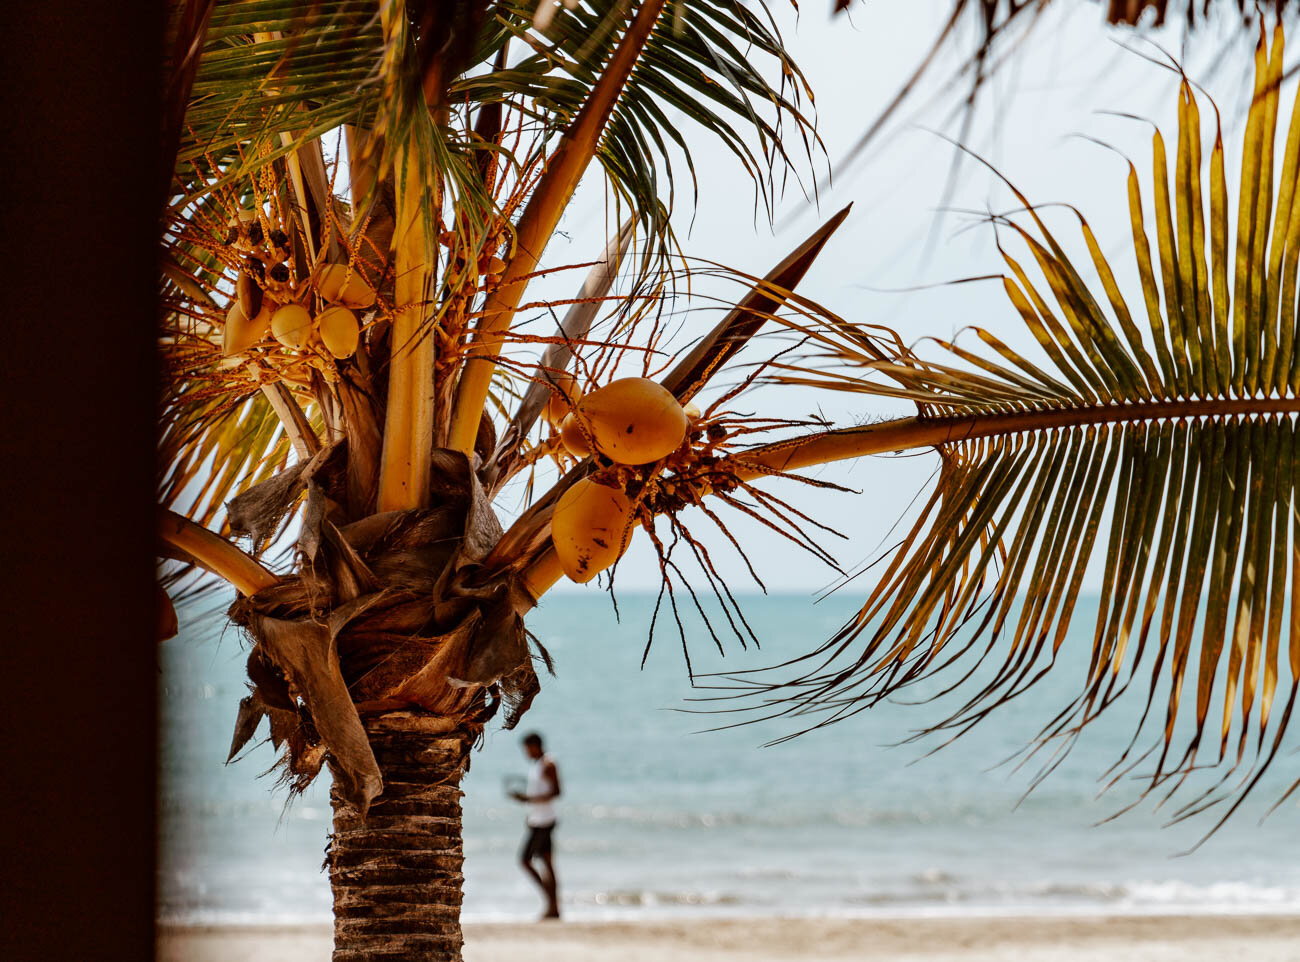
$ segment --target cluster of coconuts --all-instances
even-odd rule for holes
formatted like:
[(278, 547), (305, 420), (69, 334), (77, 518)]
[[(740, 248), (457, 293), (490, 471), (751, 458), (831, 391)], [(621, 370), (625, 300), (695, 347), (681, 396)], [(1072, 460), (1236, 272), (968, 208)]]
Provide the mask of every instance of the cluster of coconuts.
[(291, 250), (287, 236), (280, 230), (264, 231), (255, 211), (244, 210), (232, 221), (225, 243), (246, 254), (244, 266), (236, 281), (236, 296), (227, 313), (222, 349), (226, 358), (241, 354), (263, 340), (268, 332), (284, 346), (301, 352), (317, 341), (334, 357), (340, 359), (354, 355), (359, 343), (360, 325), (355, 311), (369, 308), (375, 303), (376, 293), (357, 271), (343, 264), (325, 264), (312, 281), (325, 306), (314, 318), (306, 307), (295, 301), (287, 259)]
[[(581, 458), (596, 453), (619, 465), (637, 466), (651, 464), (677, 451), (685, 440), (692, 421), (701, 415), (693, 404), (684, 408), (670, 392), (653, 380), (642, 378), (621, 378), (582, 396), (575, 377), (567, 374), (559, 378), (545, 412), (545, 417), (558, 432), (560, 442), (571, 455)], [(634, 505), (623, 491), (586, 478), (572, 485), (559, 499), (552, 518), (552, 539), (565, 576), (577, 583), (586, 583), (618, 561), (628, 542)]]

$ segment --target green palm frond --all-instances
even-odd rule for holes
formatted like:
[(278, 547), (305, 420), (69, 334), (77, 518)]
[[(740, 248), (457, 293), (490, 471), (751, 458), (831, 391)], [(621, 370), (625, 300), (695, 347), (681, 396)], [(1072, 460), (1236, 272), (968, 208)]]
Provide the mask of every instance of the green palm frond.
[[(384, 46), (375, 4), (361, 0), (333, 0), (307, 5), (291, 0), (260, 0), (250, 3), (226, 1), (214, 3), (186, 112), (175, 168), (184, 203), (213, 187), (207, 176), (215, 166), (224, 172), (223, 182), (233, 182), (344, 123), (353, 123), (375, 110), (381, 88), (377, 67)], [(248, 151), (249, 144), (269, 143), (268, 152)], [(285, 143), (276, 136), (287, 131), (294, 135)]]
[[(1200, 113), (1190, 84), (1182, 82), (1171, 188), (1164, 139), (1154, 134), (1154, 253), (1149, 241), (1138, 174), (1130, 167), (1128, 190), (1142, 304), (1131, 310), (1086, 220), (1078, 219), (1101, 290), (1091, 290), (1032, 205), (1018, 193), (1033, 229), (1005, 221), (1027, 248), (1042, 281), (1004, 251), (1006, 293), (1047, 359), (1036, 364), (985, 330), (976, 329), (983, 352), (944, 342), (937, 358), (904, 351), (883, 362), (864, 346), (865, 332), (839, 325), (814, 334), (824, 359), (857, 367), (858, 376), (823, 373), (815, 360), (778, 379), (915, 401), (919, 415), (907, 421), (831, 433), (818, 444), (889, 435), (875, 450), (935, 445), (943, 462), (934, 490), (896, 549), (880, 561), (880, 575), (856, 618), (803, 662), (795, 680), (774, 685), (747, 679), (778, 697), (772, 711), (816, 726), (847, 717), (899, 690), (948, 669), (963, 681), (974, 663), (1002, 659), (933, 730), (956, 736), (1043, 678), (1066, 639), (1090, 563), (1102, 561), (1102, 585), (1089, 669), (1080, 694), (1035, 736), (1045, 775), (1087, 726), (1134, 686), (1146, 696), (1136, 734), (1117, 771), (1144, 769), (1146, 792), (1176, 793), (1209, 756), (1227, 771), (1176, 812), (1180, 819), (1222, 803), (1229, 814), (1258, 781), (1281, 748), (1300, 687), (1300, 352), (1297, 342), (1296, 273), (1300, 250), (1300, 109), (1281, 138), (1277, 120), (1283, 46), (1279, 30), (1270, 48), (1259, 42), (1255, 94), (1246, 125), (1235, 237), (1230, 234), (1222, 138), (1216, 130), (1207, 168), (1201, 156)], [(1152, 717), (1161, 728), (1149, 752), (1134, 747)]]
[[(808, 86), (798, 66), (789, 57), (775, 24), (763, 5), (752, 8), (734, 0), (682, 0), (658, 25), (622, 95), (597, 154), (612, 187), (640, 218), (651, 237), (667, 237), (677, 166), (685, 163), (694, 183), (691, 140), (674, 113), (726, 145), (754, 181), (758, 200), (769, 215), (782, 169), (799, 171), (799, 156), (810, 162), (818, 142), (812, 123), (800, 104)], [(580, 111), (622, 33), (612, 27), (628, 15), (629, 7), (614, 0), (596, 0), (560, 10), (546, 28), (544, 44), (530, 27), (537, 4), (525, 0), (495, 8), (495, 33), (479, 56), (487, 64), (507, 42), (526, 53), (490, 70), (468, 73), (451, 85), (451, 98), (473, 109), (505, 101), (536, 121), (543, 133), (560, 132)]]
[[(224, 182), (235, 181), (344, 123), (378, 129), (389, 143), (421, 115), (391, 84), (393, 51), (374, 4), (357, 0), (304, 4), (290, 0), (253, 1), (215, 3), (194, 81), (176, 166), (187, 199), (213, 185), (194, 181), (193, 167), (221, 166)], [(816, 137), (799, 103), (807, 83), (784, 49), (779, 31), (761, 6), (756, 11), (734, 0), (683, 2), (657, 29), (606, 133), (600, 159), (613, 186), (638, 212), (655, 211), (653, 227), (665, 232), (675, 163), (690, 162), (690, 148), (668, 113), (677, 110), (728, 146), (752, 177), (769, 212), (780, 168), (790, 164), (785, 123), (794, 125), (803, 155), (810, 157)], [(479, 36), (447, 80), (447, 105), (454, 115), (439, 131), (448, 149), (463, 159), (486, 148), (469, 134), (473, 118), (484, 106), (507, 102), (537, 123), (530, 140), (539, 150), (550, 132), (559, 132), (576, 115), (619, 38), (628, 7), (613, 0), (596, 0), (558, 12), (543, 38), (531, 27), (537, 4), (520, 2), (496, 5), (485, 18), (459, 25)], [(417, 24), (424, 4), (395, 4)], [(247, 153), (246, 146), (273, 139), (271, 150)], [(494, 67), (496, 56), (510, 43), (516, 52)], [(420, 71), (419, 53), (412, 53), (411, 71)]]

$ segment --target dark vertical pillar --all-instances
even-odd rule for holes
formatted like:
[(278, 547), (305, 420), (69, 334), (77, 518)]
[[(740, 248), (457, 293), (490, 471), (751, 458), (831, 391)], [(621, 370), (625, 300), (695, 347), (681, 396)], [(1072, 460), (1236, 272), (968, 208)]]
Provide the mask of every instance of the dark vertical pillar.
[(43, 2), (4, 5), (4, 56), (0, 58), (0, 219), (4, 231), (0, 267), (0, 586), (0, 677), (4, 677), (3, 722), (4, 925), (0, 927), (0, 959), (148, 959), (153, 955), (156, 671), (152, 570), (154, 251), (158, 206), (158, 109), (163, 4)]

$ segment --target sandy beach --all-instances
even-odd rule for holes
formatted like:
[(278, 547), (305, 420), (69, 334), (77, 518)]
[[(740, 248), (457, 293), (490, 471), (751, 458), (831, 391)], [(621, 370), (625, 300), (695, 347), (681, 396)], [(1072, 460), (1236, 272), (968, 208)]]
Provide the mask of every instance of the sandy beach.
[[(821, 919), (721, 920), (536, 924), (467, 924), (465, 962), (605, 962), (611, 958), (626, 962), (741, 962), (810, 962), (814, 960), (911, 960), (915, 962), (1005, 962), (1010, 959), (1040, 962), (1214, 962), (1244, 956), (1255, 962), (1295, 962), (1300, 959), (1300, 916), (1104, 916), (1071, 918)], [(165, 962), (323, 962), (330, 958), (331, 934), (327, 926), (303, 927), (161, 927), (158, 960)]]

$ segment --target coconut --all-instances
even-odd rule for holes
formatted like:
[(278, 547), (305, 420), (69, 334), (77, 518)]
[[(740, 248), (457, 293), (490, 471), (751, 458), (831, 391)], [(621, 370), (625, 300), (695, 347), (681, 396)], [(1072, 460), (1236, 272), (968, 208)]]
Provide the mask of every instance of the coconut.
[(545, 407), (543, 416), (548, 423), (557, 429), (571, 411), (573, 405), (582, 397), (575, 374), (566, 371), (558, 372), (545, 371), (542, 375), (543, 382), (548, 384), (551, 394)]
[(262, 244), (263, 239), (263, 233), (259, 218), (258, 211), (251, 209), (241, 209), (236, 216), (239, 227), (237, 232), (238, 236), (235, 246), (239, 249), (247, 252)]
[(327, 350), (336, 358), (342, 359), (351, 356), (356, 352), (359, 340), (359, 325), (355, 314), (346, 307), (334, 306), (321, 312), (317, 319), (317, 327), (320, 338)]
[(228, 357), (244, 352), (264, 338), (271, 323), (272, 314), (271, 303), (265, 299), (257, 316), (251, 319), (245, 314), (238, 300), (232, 303), (227, 315), (226, 323), (223, 333), (223, 354)]
[(272, 229), (269, 235), (270, 252), (274, 261), (278, 262), (286, 260), (291, 253), (291, 245), (287, 234), (280, 229)]
[(600, 484), (587, 477), (573, 484), (559, 499), (552, 520), (552, 537), (556, 552), (566, 576), (576, 583), (586, 583), (615, 563), (624, 551), (630, 536), (632, 504), (621, 490)]
[(261, 312), (263, 299), (263, 290), (247, 272), (241, 272), (238, 276), (236, 283), (236, 295), (241, 309), (246, 317), (255, 317)]
[(375, 302), (376, 296), (374, 290), (356, 270), (340, 264), (327, 264), (321, 270), (316, 279), (316, 286), (323, 299), (331, 303), (339, 303), (346, 307), (363, 309), (372, 306)]
[(575, 409), (587, 424), (598, 452), (619, 464), (639, 465), (657, 461), (678, 449), (685, 438), (688, 424), (685, 412), (672, 394), (656, 382), (645, 378), (625, 378), (617, 380), (585, 396)]
[(306, 346), (311, 333), (312, 319), (307, 309), (297, 304), (286, 304), (275, 311), (271, 319), (271, 330), (276, 339), (286, 347), (301, 350)]
[(577, 458), (585, 458), (592, 453), (590, 443), (585, 435), (579, 422), (573, 414), (568, 414), (562, 421), (559, 427), (559, 437), (564, 448), (573, 456)]
[(702, 415), (700, 408), (694, 402), (689, 402), (682, 407), (688, 421), (695, 421), (700, 419)]

